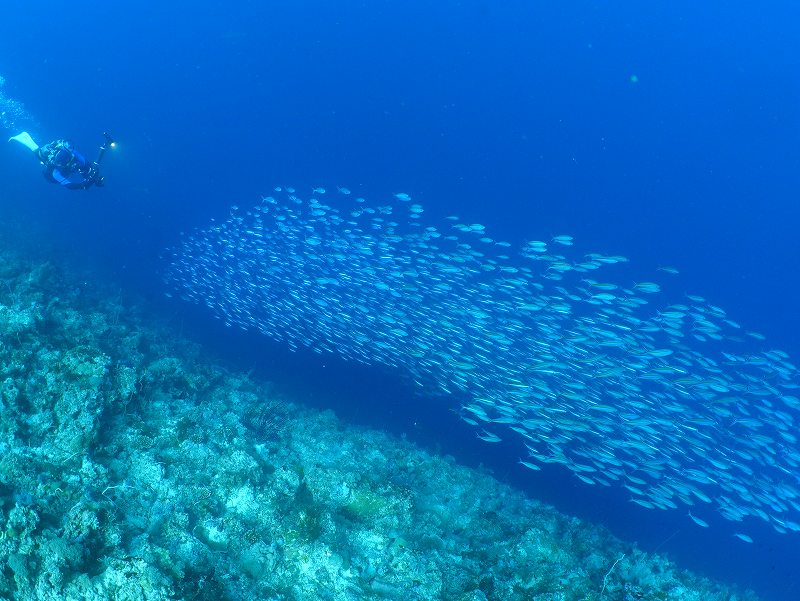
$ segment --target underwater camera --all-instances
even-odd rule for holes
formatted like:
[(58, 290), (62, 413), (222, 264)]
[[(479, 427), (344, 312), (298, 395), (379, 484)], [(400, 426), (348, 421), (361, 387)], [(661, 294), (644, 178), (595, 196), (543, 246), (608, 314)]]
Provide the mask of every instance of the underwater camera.
[(94, 162), (95, 166), (99, 164), (104, 156), (107, 149), (110, 148), (116, 148), (116, 142), (108, 132), (102, 132), (105, 140), (99, 150), (99, 154)]

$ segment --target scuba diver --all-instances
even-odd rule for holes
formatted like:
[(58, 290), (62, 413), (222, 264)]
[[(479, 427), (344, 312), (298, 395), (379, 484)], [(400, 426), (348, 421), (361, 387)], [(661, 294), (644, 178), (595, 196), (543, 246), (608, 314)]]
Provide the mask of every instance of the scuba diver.
[(62, 185), (70, 189), (86, 189), (94, 185), (103, 186), (103, 179), (96, 166), (89, 162), (82, 154), (77, 151), (72, 143), (66, 140), (56, 140), (39, 148), (36, 153), (44, 167), (43, 174), (48, 181)]
[(114, 148), (116, 144), (109, 134), (104, 133), (105, 140), (95, 161), (91, 162), (80, 153), (70, 141), (59, 139), (40, 147), (26, 131), (8, 139), (19, 142), (35, 153), (44, 167), (43, 174), (48, 181), (59, 184), (69, 189), (87, 189), (93, 186), (102, 187), (105, 179), (99, 174), (99, 165), (108, 147)]

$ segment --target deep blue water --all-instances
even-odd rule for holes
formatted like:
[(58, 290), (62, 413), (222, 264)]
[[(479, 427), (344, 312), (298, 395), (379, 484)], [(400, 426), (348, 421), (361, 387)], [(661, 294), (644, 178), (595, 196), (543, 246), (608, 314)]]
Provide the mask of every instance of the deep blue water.
[[(162, 302), (160, 251), (176, 241), (178, 233), (227, 215), (230, 204), (247, 206), (276, 185), (345, 185), (370, 199), (405, 190), (427, 207), (426, 220), (455, 212), (485, 224), (493, 236), (517, 242), (569, 232), (584, 250), (624, 254), (632, 259), (631, 273), (651, 275), (660, 264), (682, 270), (667, 292), (677, 298), (685, 291), (703, 295), (749, 329), (764, 333), (772, 345), (800, 357), (797, 274), (800, 166), (800, 4), (783, 0), (756, 7), (745, 2), (573, 3), (388, 0), (369, 2), (144, 2), (133, 12), (94, 1), (73, 10), (47, 0), (30, 8), (4, 8), (0, 29), (0, 72), (7, 80), (5, 91), (24, 102), (40, 124), (34, 130), (39, 138), (70, 137), (91, 156), (105, 129), (119, 138), (120, 148), (105, 161), (106, 189), (71, 193), (48, 185), (17, 148), (0, 146), (3, 212), (35, 223), (35, 231), (121, 287)], [(701, 531), (683, 515), (640, 510), (619, 492), (591, 489), (556, 468), (534, 475), (516, 466), (519, 447), (485, 445), (448, 410), (458, 403), (419, 398), (393, 374), (289, 352), (256, 336), (228, 332), (200, 312), (172, 303), (163, 308), (185, 323), (185, 330), (234, 364), (253, 368), (308, 400), (358, 421), (402, 433), (473, 464), (489, 464), (499, 476), (569, 512), (606, 524), (619, 536), (668, 553), (696, 571), (753, 587), (770, 600), (800, 599), (800, 583), (791, 571), (800, 556), (800, 538), (753, 527), (754, 545), (733, 544), (731, 526), (721, 520)], [(373, 407), (376, 388), (386, 397), (386, 406)], [(317, 388), (299, 381), (324, 381)]]

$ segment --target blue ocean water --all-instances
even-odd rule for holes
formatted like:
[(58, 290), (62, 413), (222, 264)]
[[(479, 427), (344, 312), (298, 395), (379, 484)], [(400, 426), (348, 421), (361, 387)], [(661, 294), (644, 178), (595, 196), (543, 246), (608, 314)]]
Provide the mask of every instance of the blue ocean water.
[[(751, 330), (763, 333), (771, 345), (799, 356), (796, 276), (800, 137), (799, 7), (786, 1), (755, 8), (744, 3), (668, 4), (576, 2), (568, 6), (525, 2), (298, 2), (242, 2), (229, 7), (204, 2), (142, 5), (135, 13), (94, 2), (78, 13), (46, 0), (31, 8), (5, 8), (0, 29), (0, 72), (6, 79), (6, 93), (24, 101), (42, 138), (68, 136), (84, 149), (99, 145), (104, 129), (118, 137), (121, 147), (105, 161), (106, 189), (71, 194), (44, 183), (35, 164), (21, 160), (18, 148), (0, 148), (6, 215), (31, 218), (49, 238), (123, 288), (158, 300), (163, 297), (161, 252), (183, 232), (227, 216), (231, 205), (249, 206), (276, 185), (346, 187), (369, 198), (403, 190), (412, 194), (434, 220), (454, 212), (515, 244), (568, 232), (582, 248), (629, 256), (632, 273), (652, 273), (663, 264), (681, 269), (670, 292), (701, 294)], [(755, 526), (752, 546), (731, 538), (736, 529), (721, 519), (700, 530), (680, 510), (668, 513), (640, 510), (618, 491), (586, 486), (555, 466), (536, 475), (515, 464), (521, 450), (513, 443), (489, 446), (458, 422), (446, 402), (433, 406), (392, 374), (288, 349), (255, 335), (230, 332), (199, 310), (166, 302), (163, 310), (185, 320), (186, 330), (238, 365), (254, 368), (312, 402), (334, 407), (348, 418), (409, 436), (471, 464), (487, 464), (501, 477), (568, 512), (608, 525), (618, 536), (670, 554), (695, 571), (753, 588), (769, 599), (797, 599), (800, 587), (792, 571), (800, 552), (797, 533), (782, 535)], [(376, 389), (387, 405), (373, 406)]]

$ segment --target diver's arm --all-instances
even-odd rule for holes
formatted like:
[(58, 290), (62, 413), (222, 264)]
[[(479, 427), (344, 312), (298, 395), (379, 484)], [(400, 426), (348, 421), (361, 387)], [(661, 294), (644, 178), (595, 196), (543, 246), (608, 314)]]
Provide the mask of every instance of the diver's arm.
[(68, 189), (75, 190), (82, 189), (86, 189), (93, 184), (90, 182), (71, 182), (66, 184), (62, 184)]
[(77, 182), (70, 182), (63, 184), (66, 188), (75, 190), (80, 189), (88, 189), (96, 184), (97, 176), (89, 178), (84, 175), (84, 180)]

